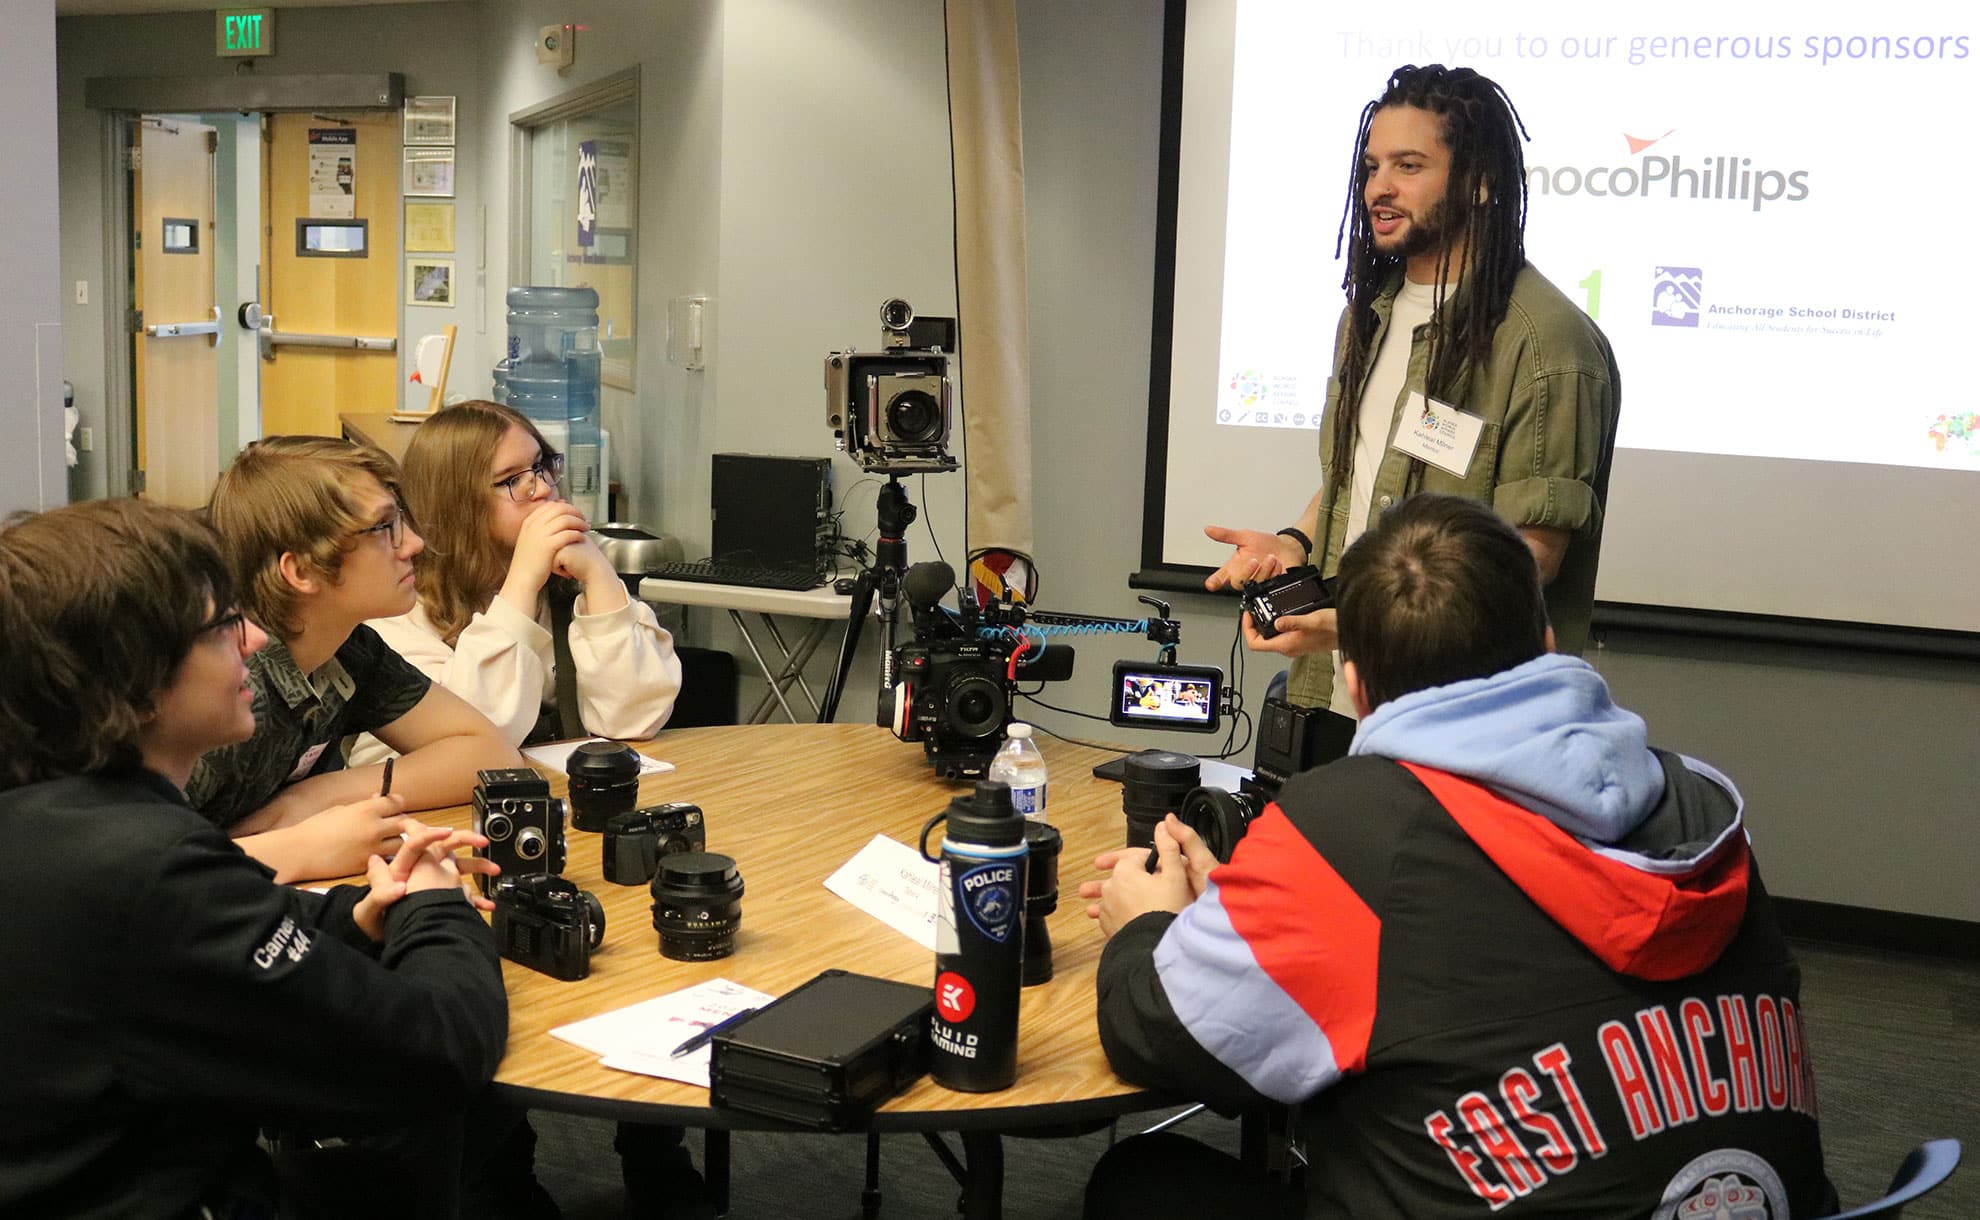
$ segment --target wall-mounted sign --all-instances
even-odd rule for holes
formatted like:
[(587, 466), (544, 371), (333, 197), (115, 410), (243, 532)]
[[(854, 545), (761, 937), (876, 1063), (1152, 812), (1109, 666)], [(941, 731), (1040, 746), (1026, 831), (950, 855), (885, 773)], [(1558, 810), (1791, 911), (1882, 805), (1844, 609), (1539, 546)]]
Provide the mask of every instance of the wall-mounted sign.
[(273, 54), (273, 9), (269, 8), (215, 10), (216, 55), (224, 57), (265, 56)]

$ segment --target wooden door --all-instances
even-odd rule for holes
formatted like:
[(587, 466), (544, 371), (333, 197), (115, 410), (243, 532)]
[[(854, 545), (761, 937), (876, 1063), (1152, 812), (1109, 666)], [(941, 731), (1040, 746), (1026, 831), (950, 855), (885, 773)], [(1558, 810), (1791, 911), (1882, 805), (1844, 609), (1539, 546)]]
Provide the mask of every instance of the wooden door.
[[(268, 116), (263, 162), (264, 236), (262, 307), (277, 342), (264, 345), (261, 392), (263, 433), (340, 436), (340, 413), (387, 413), (399, 409), (397, 342), (400, 245), (400, 125), (397, 111), (356, 111), (337, 115), (285, 114)], [(341, 341), (334, 345), (307, 345), (280, 341), (286, 335)]]
[(212, 127), (184, 121), (145, 118), (138, 124), (132, 164), (133, 384), (137, 487), (146, 498), (177, 506), (198, 507), (207, 501), (219, 469), (218, 374), (219, 329), (214, 297), (214, 162), (217, 135)]

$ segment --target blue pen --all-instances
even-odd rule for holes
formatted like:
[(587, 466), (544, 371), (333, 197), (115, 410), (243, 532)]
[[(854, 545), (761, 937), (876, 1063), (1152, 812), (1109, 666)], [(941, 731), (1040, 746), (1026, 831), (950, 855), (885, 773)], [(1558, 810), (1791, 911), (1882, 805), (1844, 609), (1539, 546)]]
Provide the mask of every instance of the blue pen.
[(742, 1010), (719, 1022), (700, 1031), (681, 1043), (670, 1052), (670, 1058), (678, 1058), (706, 1046), (718, 1034), (728, 1031), (758, 1010), (752, 1007)]

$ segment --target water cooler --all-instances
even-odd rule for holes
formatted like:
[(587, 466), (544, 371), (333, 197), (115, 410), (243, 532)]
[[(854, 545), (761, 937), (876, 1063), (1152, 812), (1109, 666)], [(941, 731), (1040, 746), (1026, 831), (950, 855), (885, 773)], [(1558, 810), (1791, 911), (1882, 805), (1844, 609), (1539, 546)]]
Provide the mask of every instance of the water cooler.
[(606, 475), (600, 422), (600, 352), (598, 340), (598, 295), (593, 288), (522, 286), (508, 290), (508, 337), (505, 384), (507, 404), (529, 417), (549, 441), (566, 455), (566, 475), (562, 493), (594, 522), (606, 520)]

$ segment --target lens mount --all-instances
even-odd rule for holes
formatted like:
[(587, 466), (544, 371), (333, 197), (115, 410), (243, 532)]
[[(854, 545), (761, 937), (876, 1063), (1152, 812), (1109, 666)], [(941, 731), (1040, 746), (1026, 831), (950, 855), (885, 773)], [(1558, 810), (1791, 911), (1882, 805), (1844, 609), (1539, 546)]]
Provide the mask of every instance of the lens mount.
[(960, 676), (950, 683), (945, 692), (942, 713), (943, 721), (951, 731), (965, 737), (978, 738), (1001, 733), (1009, 705), (1004, 683), (984, 674), (974, 673)]

